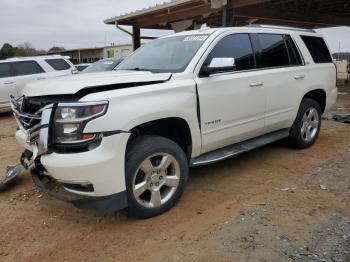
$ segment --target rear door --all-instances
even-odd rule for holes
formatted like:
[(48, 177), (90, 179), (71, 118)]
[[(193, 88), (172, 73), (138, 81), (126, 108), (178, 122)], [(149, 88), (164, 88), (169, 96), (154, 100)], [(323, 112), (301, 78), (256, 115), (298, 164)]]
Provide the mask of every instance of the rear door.
[(255, 70), (255, 61), (254, 52), (249, 34), (233, 34), (227, 35), (220, 39), (206, 56), (202, 68), (210, 63), (213, 58), (235, 58), (236, 70), (234, 71), (206, 76), (199, 76), (195, 78), (198, 89), (202, 137), (202, 153), (203, 153), (261, 135), (264, 128), (264, 118), (266, 106), (266, 96), (262, 80)]
[(21, 94), (25, 85), (31, 82), (33, 82), (44, 79), (46, 78), (46, 74), (42, 67), (35, 61), (21, 61), (17, 62), (12, 62), (13, 66), (15, 75), (15, 78), (16, 88), (19, 95)]
[(261, 81), (263, 81), (267, 99), (266, 113), (265, 128), (264, 133), (267, 133), (289, 127), (292, 123), (296, 108), (296, 102), (299, 98), (298, 93), (298, 88), (296, 88), (297, 81), (303, 81), (303, 77), (305, 77), (300, 69), (302, 64), (299, 56), (299, 60), (294, 65), (292, 64), (288, 48), (287, 41), (289, 39), (288, 35), (269, 33), (263, 33), (259, 34), (254, 34), (252, 38), (255, 47), (258, 51), (257, 58), (257, 67), (261, 75)]
[(15, 95), (13, 96), (17, 97), (17, 93), (15, 85), (14, 74), (13, 69), (10, 62), (8, 63), (0, 63), (0, 107), (7, 106), (8, 106), (10, 95)]

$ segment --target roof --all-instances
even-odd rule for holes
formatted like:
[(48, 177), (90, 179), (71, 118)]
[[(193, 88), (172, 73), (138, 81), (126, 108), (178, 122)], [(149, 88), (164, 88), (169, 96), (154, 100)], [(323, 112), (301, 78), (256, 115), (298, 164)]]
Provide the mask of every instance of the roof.
[(107, 24), (129, 25), (141, 28), (166, 29), (173, 29), (173, 24), (186, 21), (190, 23), (186, 29), (191, 29), (195, 28), (197, 24), (207, 23), (210, 27), (217, 27), (222, 26), (223, 20), (223, 11), (226, 3), (229, 10), (232, 10), (232, 19), (231, 24), (239, 26), (253, 23), (266, 24), (291, 25), (312, 28), (316, 28), (328, 26), (336, 26), (345, 25), (350, 26), (350, 5), (349, 0), (310, 0), (306, 1), (296, 0), (173, 0), (158, 5), (149, 7), (129, 13), (109, 18), (104, 21)]
[(249, 32), (253, 32), (262, 33), (260, 32), (277, 33), (281, 34), (290, 33), (302, 33), (308, 35), (319, 35), (316, 31), (312, 29), (308, 29), (293, 27), (280, 26), (262, 25), (253, 25), (255, 26), (232, 27), (227, 27), (211, 28), (207, 27), (197, 30), (193, 30), (183, 31), (175, 34), (169, 35), (162, 37), (163, 38), (168, 38), (176, 36), (197, 35), (201, 35), (206, 34), (204, 35), (220, 34), (229, 31)]
[(3, 60), (0, 61), (3, 62), (10, 62), (23, 61), (30, 60), (47, 59), (54, 59), (61, 58), (68, 59), (70, 58), (66, 56), (56, 55), (38, 55), (40, 56), (24, 57), (18, 57), (10, 58)]

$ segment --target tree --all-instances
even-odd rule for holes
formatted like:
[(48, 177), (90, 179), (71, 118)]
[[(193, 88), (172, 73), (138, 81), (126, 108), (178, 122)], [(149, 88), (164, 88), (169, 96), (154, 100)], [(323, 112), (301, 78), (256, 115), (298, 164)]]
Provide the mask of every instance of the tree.
[(26, 42), (17, 47), (16, 52), (16, 56), (21, 57), (33, 56), (38, 55), (38, 52), (30, 43)]
[(67, 50), (63, 47), (53, 46), (55, 47), (50, 48), (48, 51), (48, 53), (57, 53)]
[(16, 49), (14, 47), (7, 43), (5, 43), (2, 47), (0, 51), (0, 59), (5, 59), (14, 57), (16, 53)]

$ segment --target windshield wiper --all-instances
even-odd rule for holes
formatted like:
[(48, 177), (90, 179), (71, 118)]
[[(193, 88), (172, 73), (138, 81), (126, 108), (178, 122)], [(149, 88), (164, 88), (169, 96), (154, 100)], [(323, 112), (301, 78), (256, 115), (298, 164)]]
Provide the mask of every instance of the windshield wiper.
[(132, 68), (130, 68), (122, 69), (120, 70), (124, 70), (137, 71), (143, 71), (154, 72), (152, 70), (148, 69), (147, 69), (136, 67)]

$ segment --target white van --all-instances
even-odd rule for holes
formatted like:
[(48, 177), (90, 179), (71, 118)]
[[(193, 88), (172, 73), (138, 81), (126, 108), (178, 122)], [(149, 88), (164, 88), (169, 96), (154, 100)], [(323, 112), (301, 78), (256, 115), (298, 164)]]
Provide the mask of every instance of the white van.
[(54, 77), (72, 74), (76, 72), (76, 69), (73, 64), (69, 61), (67, 57), (64, 57), (57, 55), (51, 56), (42, 56), (18, 58), (13, 58), (4, 60), (0, 60), (0, 108), (9, 107), (10, 96), (19, 97), (24, 87), (28, 83)]

